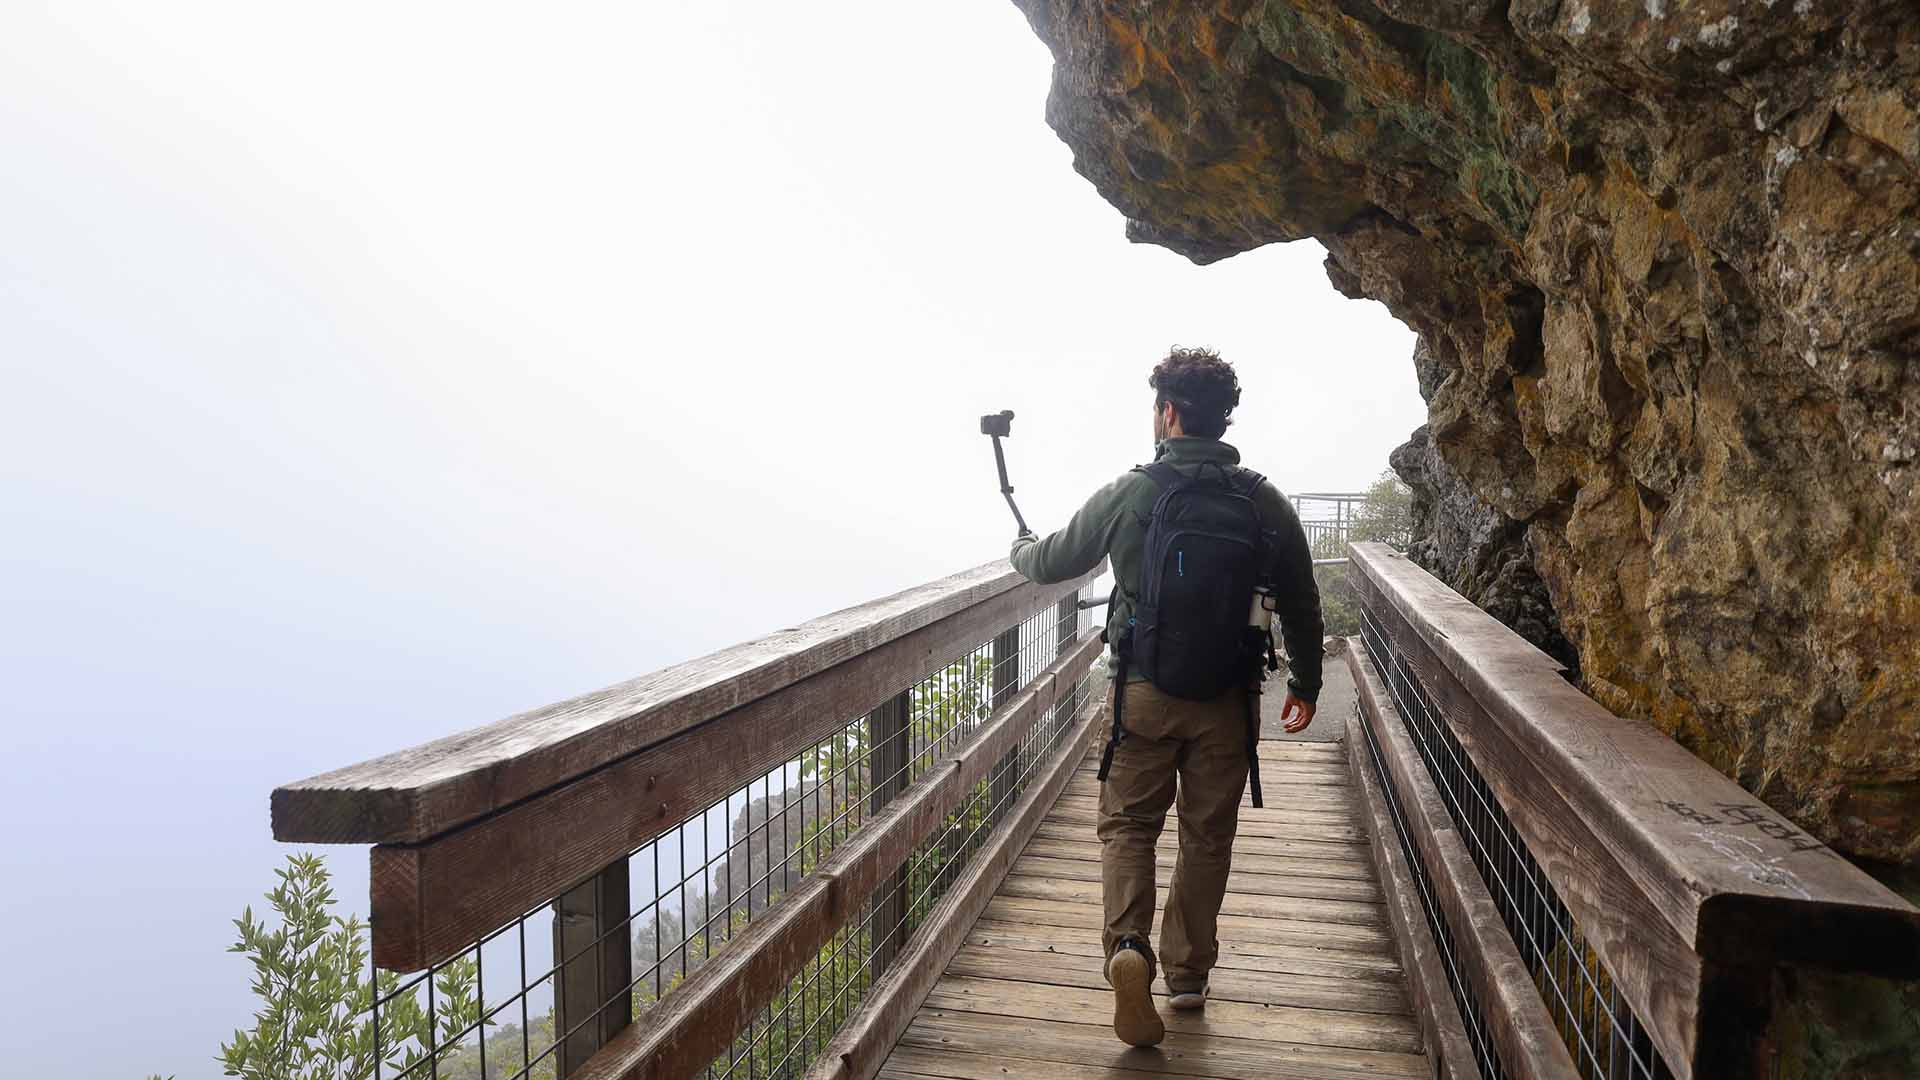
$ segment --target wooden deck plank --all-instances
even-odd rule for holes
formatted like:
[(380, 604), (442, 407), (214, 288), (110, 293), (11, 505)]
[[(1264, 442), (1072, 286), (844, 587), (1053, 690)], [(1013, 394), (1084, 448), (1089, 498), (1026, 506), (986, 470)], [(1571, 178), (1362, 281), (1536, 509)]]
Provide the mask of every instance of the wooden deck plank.
[[(1336, 783), (1348, 783), (1342, 762), (1336, 757), (1321, 756), (1303, 757), (1289, 755), (1284, 752), (1277, 754), (1268, 753), (1263, 750), (1261, 757), (1263, 772), (1267, 770), (1287, 770), (1305, 774), (1319, 774)], [(1092, 775), (1097, 767), (1097, 759), (1078, 771), (1085, 775)]]
[(1007, 1058), (1130, 1070), (1157, 1076), (1204, 1076), (1238, 1080), (1315, 1080), (1364, 1076), (1390, 1078), (1427, 1076), (1423, 1057), (1401, 1053), (1318, 1047), (1278, 1041), (1215, 1037), (1172, 1031), (1161, 1045), (1151, 1050), (1130, 1049), (1113, 1039), (1109, 1026), (985, 1016), (960, 1011), (924, 1010), (899, 1043), (902, 1050), (984, 1059), (992, 1067)]
[[(1290, 828), (1305, 823), (1358, 826), (1351, 804), (1343, 800), (1336, 804), (1287, 805), (1277, 798), (1268, 800), (1267, 808), (1258, 811), (1243, 805), (1240, 814), (1240, 829), (1245, 830), (1249, 824), (1275, 824)], [(1056, 811), (1073, 810), (1097, 811), (1098, 796), (1067, 793), (1056, 804)], [(1168, 825), (1173, 826), (1180, 818), (1176, 807), (1168, 812)]]
[[(1210, 977), (1210, 1003), (1222, 1001), (1404, 1016), (1411, 1014), (1406, 994), (1397, 985), (1268, 970), (1216, 967)], [(1107, 989), (1100, 957), (1050, 953), (1048, 962), (1037, 964), (1034, 953), (1000, 945), (971, 945), (962, 946), (947, 970), (952, 975), (1102, 990)]]
[[(1263, 772), (1262, 781), (1266, 804), (1265, 811), (1297, 809), (1306, 809), (1343, 811), (1350, 807), (1352, 795), (1350, 787), (1308, 782), (1286, 777), (1270, 777)], [(1098, 800), (1101, 785), (1090, 775), (1071, 781), (1064, 793), (1065, 797)], [(1243, 813), (1252, 811), (1250, 790), (1242, 796)]]
[(1015, 1080), (1057, 1078), (1064, 1080), (1161, 1080), (1166, 1074), (1116, 1067), (1092, 1066), (1043, 1060), (924, 1051), (914, 1047), (901, 1047), (879, 1075), (879, 1080)]
[[(1345, 781), (1335, 781), (1317, 773), (1307, 774), (1263, 768), (1261, 779), (1264, 793), (1268, 796), (1266, 810), (1297, 803), (1335, 802), (1343, 805), (1352, 797), (1354, 789)], [(1072, 781), (1067, 794), (1084, 798), (1097, 798), (1102, 786), (1093, 773), (1082, 770)], [(1251, 792), (1244, 791), (1241, 803), (1243, 810), (1251, 810)]]
[(1258, 744), (1258, 750), (1263, 757), (1298, 757), (1324, 761), (1341, 761), (1343, 751), (1338, 741), (1313, 742), (1313, 741), (1274, 740), (1261, 740)]
[[(1301, 919), (1247, 918), (1223, 913), (1218, 923), (1220, 937), (1276, 944), (1320, 944), (1330, 947), (1391, 954), (1393, 946), (1389, 931), (1377, 925), (1325, 923)], [(984, 917), (1045, 927), (1080, 924), (1097, 928), (1103, 924), (1101, 905), (1039, 899), (1001, 894), (990, 902)]]
[[(1359, 859), (1334, 860), (1283, 855), (1272, 855), (1241, 851), (1236, 844), (1232, 865), (1234, 873), (1326, 878), (1359, 881), (1374, 881), (1374, 875), (1370, 865)], [(1100, 846), (1080, 840), (1062, 840), (1039, 835), (1026, 847), (1026, 855), (1089, 862), (1097, 866), (1100, 861)], [(1178, 851), (1177, 838), (1166, 836), (1156, 848), (1156, 855), (1170, 867)]]
[[(1324, 815), (1317, 819), (1286, 818), (1261, 814), (1242, 814), (1237, 833), (1238, 837), (1259, 837), (1344, 842), (1364, 847), (1367, 840), (1366, 832), (1353, 816)], [(1091, 800), (1077, 800), (1078, 805), (1058, 805), (1046, 820), (1082, 829), (1090, 835), (1096, 823), (1096, 812)], [(1177, 813), (1168, 813), (1166, 830), (1177, 830), (1179, 819)]]
[[(1352, 780), (1340, 763), (1329, 760), (1303, 760), (1295, 758), (1274, 758), (1263, 754), (1261, 758), (1263, 778), (1269, 775), (1278, 776), (1294, 776), (1333, 786), (1347, 786)], [(1097, 761), (1091, 761), (1076, 770), (1076, 777), (1094, 778), (1097, 771)]]
[[(1336, 948), (1321, 944), (1285, 944), (1222, 938), (1218, 967), (1317, 975), (1376, 982), (1401, 983), (1403, 970), (1396, 956), (1357, 948)], [(969, 943), (1005, 947), (1031, 952), (1101, 959), (1103, 955), (1099, 928), (1066, 925), (1045, 927), (1017, 922), (1004, 922), (982, 917), (966, 937)]]
[[(1236, 837), (1234, 848), (1237, 857), (1243, 854), (1272, 855), (1369, 865), (1367, 840), (1253, 836), (1243, 833)], [(1088, 849), (1097, 859), (1098, 849), (1093, 825), (1090, 819), (1084, 824), (1050, 819), (1043, 822), (1036, 833), (1036, 839), (1053, 839), (1093, 845)], [(1167, 830), (1162, 833), (1158, 847), (1162, 851), (1177, 850), (1177, 830)]]
[[(1287, 897), (1352, 900), (1376, 903), (1382, 900), (1380, 889), (1373, 881), (1246, 871), (1236, 865), (1228, 883), (1228, 893)], [(1014, 866), (1013, 873), (1069, 880), (1100, 882), (1102, 872), (1099, 862), (1081, 859), (1048, 857), (1036, 854), (1030, 851)], [(1156, 881), (1162, 887), (1170, 884), (1174, 868), (1173, 860), (1156, 860)]]
[[(1221, 914), (1265, 918), (1298, 919), (1377, 927), (1387, 926), (1383, 904), (1376, 902), (1268, 896), (1228, 891), (1223, 901)], [(1001, 895), (1060, 900), (1099, 906), (1102, 899), (1100, 882), (1050, 878), (1019, 873), (1017, 867), (1002, 884)], [(1156, 890), (1156, 906), (1164, 908), (1168, 890), (1163, 887)]]
[[(1283, 1006), (1265, 1006), (1214, 1000), (1202, 1012), (1161, 1010), (1168, 1030), (1186, 1033), (1304, 1043), (1321, 1046), (1418, 1053), (1421, 1048), (1419, 1029), (1412, 1017)], [(1089, 1024), (1110, 1024), (1113, 1015), (1111, 991), (959, 976), (946, 976), (939, 981), (925, 1003), (928, 1008), (968, 1011), (996, 1016), (1032, 1019), (1060, 1019)]]

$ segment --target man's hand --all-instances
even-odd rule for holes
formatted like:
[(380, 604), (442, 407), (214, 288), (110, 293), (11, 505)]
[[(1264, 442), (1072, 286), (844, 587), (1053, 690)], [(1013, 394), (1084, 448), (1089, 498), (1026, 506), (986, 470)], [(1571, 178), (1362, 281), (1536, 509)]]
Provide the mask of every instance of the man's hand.
[(1296, 734), (1306, 729), (1313, 720), (1316, 710), (1315, 703), (1305, 701), (1289, 693), (1284, 702), (1281, 717), (1285, 731), (1290, 734)]
[(1025, 542), (1037, 542), (1039, 538), (1031, 529), (1020, 532), (1016, 537), (1016, 543)]

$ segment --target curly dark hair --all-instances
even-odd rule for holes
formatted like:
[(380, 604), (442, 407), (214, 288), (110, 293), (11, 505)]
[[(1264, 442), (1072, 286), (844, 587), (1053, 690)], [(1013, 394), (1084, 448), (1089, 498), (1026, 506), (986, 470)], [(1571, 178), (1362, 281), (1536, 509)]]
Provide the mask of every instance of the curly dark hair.
[(1165, 359), (1155, 366), (1149, 378), (1149, 386), (1156, 390), (1155, 408), (1170, 400), (1178, 412), (1185, 434), (1208, 438), (1220, 438), (1231, 423), (1230, 414), (1240, 401), (1240, 387), (1233, 367), (1212, 349), (1173, 347)]

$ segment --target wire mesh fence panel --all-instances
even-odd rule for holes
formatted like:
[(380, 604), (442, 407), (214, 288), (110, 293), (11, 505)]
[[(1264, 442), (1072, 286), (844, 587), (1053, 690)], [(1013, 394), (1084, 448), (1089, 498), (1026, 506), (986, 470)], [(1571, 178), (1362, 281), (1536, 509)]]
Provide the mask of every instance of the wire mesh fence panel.
[[(364, 1074), (383, 1080), (424, 1077), (458, 1080), (562, 1080), (620, 1028), (639, 1018), (777, 904), (897, 795), (976, 735), (996, 710), (1060, 656), (1082, 619), (1072, 603), (1052, 604), (977, 644), (871, 713), (855, 717), (796, 755), (692, 815), (562, 895), (505, 923), (448, 960), (406, 975), (375, 970), (365, 953), (336, 958), (344, 975), (365, 984), (356, 1014), (372, 1017)], [(1047, 712), (893, 877), (827, 940), (707, 1070), (708, 1077), (781, 1078), (799, 1075), (852, 1012), (884, 966), (975, 852), (1072, 720), (1073, 705), (1089, 700), (1088, 677)]]
[[(1070, 726), (1078, 703), (1087, 701), (1093, 673), (1088, 673), (1035, 723), (926, 840), (920, 842), (892, 882), (882, 887), (736, 1039), (728, 1054), (712, 1063), (705, 1075), (716, 1080), (781, 1080), (802, 1075), (866, 996), (886, 964), (922, 924), (987, 841)], [(991, 642), (913, 688), (905, 731), (911, 742), (910, 766), (917, 778), (941, 756), (973, 734), (999, 704), (1050, 664), (1064, 644), (1061, 620), (1079, 621), (1077, 611), (1050, 610), (1032, 616), (1017, 627), (1017, 645), (1002, 648), (996, 665)], [(1017, 674), (1011, 683), (996, 681), (994, 672), (1011, 666)]]
[[(1654, 1046), (1644, 1024), (1623, 999), (1614, 980), (1518, 833), (1494, 792), (1370, 608), (1360, 608), (1363, 643), (1392, 700), (1549, 1012), (1580, 1073), (1591, 1080), (1669, 1080), (1674, 1074)], [(1443, 959), (1455, 997), (1487, 1076), (1504, 1075), (1487, 1034), (1483, 1007), (1456, 967), (1452, 933), (1431, 894), (1422, 864), (1408, 836), (1373, 733), (1368, 731), (1369, 746)]]
[(1311, 551), (1318, 557), (1329, 557), (1344, 549), (1350, 538), (1350, 522), (1302, 520), (1301, 524)]

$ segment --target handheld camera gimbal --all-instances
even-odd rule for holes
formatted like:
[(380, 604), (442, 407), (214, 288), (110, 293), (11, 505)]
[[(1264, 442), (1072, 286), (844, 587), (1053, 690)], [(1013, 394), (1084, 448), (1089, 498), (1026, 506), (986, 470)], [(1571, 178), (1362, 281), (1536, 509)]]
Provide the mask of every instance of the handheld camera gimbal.
[(1004, 410), (998, 413), (982, 416), (980, 422), (981, 434), (991, 436), (1002, 493), (1016, 520), (1020, 535), (1031, 533), (1013, 498), (1014, 487), (1009, 482), (1003, 450), (1000, 441), (1004, 437), (1010, 437), (1012, 420), (1014, 415), (1013, 410)]

